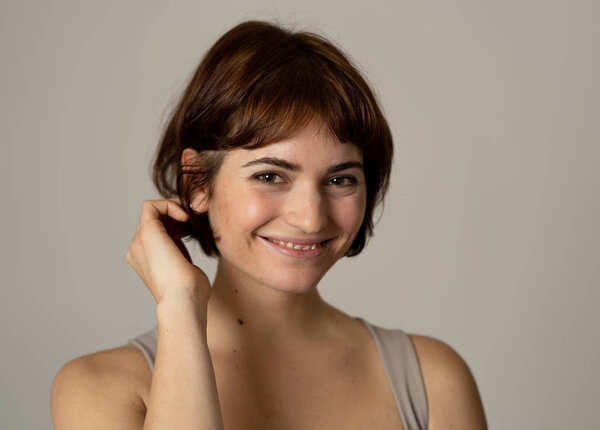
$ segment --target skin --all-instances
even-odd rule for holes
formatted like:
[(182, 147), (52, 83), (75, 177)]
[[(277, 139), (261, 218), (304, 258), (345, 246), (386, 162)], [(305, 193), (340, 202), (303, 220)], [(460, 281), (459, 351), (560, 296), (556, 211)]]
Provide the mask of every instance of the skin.
[[(155, 371), (151, 373), (141, 352), (130, 345), (85, 356), (68, 362), (57, 375), (51, 393), (52, 415), (56, 429), (225, 428), (229, 429), (334, 428), (403, 429), (375, 343), (361, 323), (324, 302), (315, 287), (326, 272), (348, 250), (363, 220), (366, 195), (361, 152), (355, 145), (335, 141), (317, 119), (290, 139), (253, 150), (235, 150), (227, 153), (215, 180), (211, 199), (202, 190), (192, 197), (192, 207), (199, 212), (208, 212), (221, 255), (215, 280), (212, 287), (202, 270), (191, 263), (180, 239), (170, 234), (173, 225), (187, 219), (187, 214), (173, 201), (146, 201), (127, 258), (157, 302), (159, 337)], [(435, 339), (412, 335), (422, 369), (428, 399), (431, 429), (486, 429), (483, 410), (475, 382), (466, 364), (450, 347)], [(310, 250), (292, 250), (278, 241), (317, 246)], [(189, 162), (196, 154), (190, 148), (183, 153), (183, 162)]]

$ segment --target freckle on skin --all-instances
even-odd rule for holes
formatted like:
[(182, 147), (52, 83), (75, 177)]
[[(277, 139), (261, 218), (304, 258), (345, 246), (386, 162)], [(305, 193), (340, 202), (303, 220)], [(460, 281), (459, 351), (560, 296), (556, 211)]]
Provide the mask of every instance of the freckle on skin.
[(244, 323), (242, 319), (239, 319), (237, 320), (240, 325), (243, 325)]
[(235, 287), (234, 291), (237, 295), (238, 292), (238, 289), (236, 288)]
[(234, 354), (236, 351), (236, 349), (233, 349)]

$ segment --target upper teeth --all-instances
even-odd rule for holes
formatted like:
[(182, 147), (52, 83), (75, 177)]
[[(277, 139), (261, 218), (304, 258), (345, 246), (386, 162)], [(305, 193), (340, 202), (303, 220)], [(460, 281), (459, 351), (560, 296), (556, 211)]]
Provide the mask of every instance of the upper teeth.
[(308, 245), (297, 244), (290, 242), (286, 242), (278, 240), (272, 239), (268, 239), (272, 242), (277, 244), (281, 246), (284, 246), (291, 249), (300, 250), (311, 250), (315, 249), (318, 245), (319, 244), (306, 244)]

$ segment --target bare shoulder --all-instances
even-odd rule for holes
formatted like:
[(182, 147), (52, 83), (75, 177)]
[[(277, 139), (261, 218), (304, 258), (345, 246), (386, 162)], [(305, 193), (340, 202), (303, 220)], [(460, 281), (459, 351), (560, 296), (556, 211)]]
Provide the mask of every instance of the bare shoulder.
[(442, 341), (429, 337), (417, 335), (410, 335), (419, 360), (427, 394), (429, 410), (429, 428), (433, 430), (454, 428), (479, 430), (487, 428), (484, 411), (475, 380), (468, 366), (462, 357), (452, 348)]
[(145, 400), (149, 391), (152, 375), (149, 367), (142, 353), (134, 346), (129, 344), (117, 348), (101, 351), (73, 359), (64, 365), (57, 374), (52, 385), (50, 403), (53, 422), (56, 430), (87, 429), (142, 429), (146, 411)]

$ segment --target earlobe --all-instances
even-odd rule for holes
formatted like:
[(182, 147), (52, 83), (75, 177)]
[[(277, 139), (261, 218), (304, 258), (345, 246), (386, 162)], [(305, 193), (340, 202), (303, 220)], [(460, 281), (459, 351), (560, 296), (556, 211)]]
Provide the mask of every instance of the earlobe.
[(201, 191), (193, 192), (190, 202), (190, 208), (193, 212), (197, 214), (204, 213), (208, 211), (208, 198), (205, 192)]
[[(190, 196), (190, 209), (197, 214), (208, 212), (208, 194), (206, 190), (197, 188), (198, 189), (193, 190)], [(192, 148), (185, 148), (181, 157), (181, 166), (194, 166), (198, 164), (200, 159), (198, 152)], [(190, 180), (192, 178), (185, 178), (186, 180)], [(185, 176), (191, 176), (190, 174)]]

